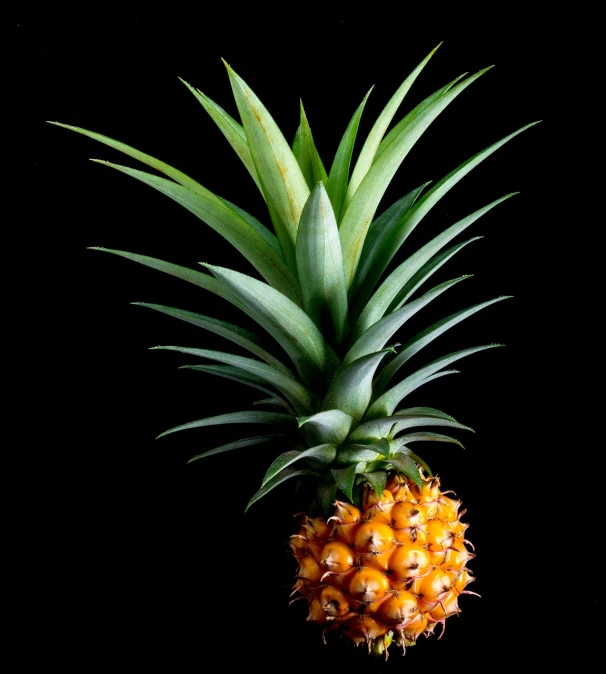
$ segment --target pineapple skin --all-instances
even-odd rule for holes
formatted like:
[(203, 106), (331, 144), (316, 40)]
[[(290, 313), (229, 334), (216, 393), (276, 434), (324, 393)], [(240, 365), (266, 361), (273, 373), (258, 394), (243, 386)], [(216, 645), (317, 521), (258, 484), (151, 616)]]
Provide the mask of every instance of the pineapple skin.
[(447, 618), (460, 613), (459, 600), (462, 594), (477, 594), (465, 589), (475, 579), (466, 565), (474, 557), (473, 546), (464, 536), (469, 525), (461, 521), (460, 500), (451, 498), (441, 491), (439, 477), (423, 477), (421, 489), (404, 475), (392, 472), (381, 497), (367, 484), (360, 509), (348, 502), (335, 501), (332, 517), (310, 517), (305, 513), (299, 531), (290, 538), (290, 547), (298, 565), (293, 594), (306, 599), (309, 607), (307, 621), (322, 626), (324, 640), (326, 632), (338, 632), (356, 645), (366, 644), (369, 652), (387, 657), (390, 645), (397, 644), (405, 652), (407, 646), (415, 645), (418, 637), (433, 635), (440, 624), (443, 633)]

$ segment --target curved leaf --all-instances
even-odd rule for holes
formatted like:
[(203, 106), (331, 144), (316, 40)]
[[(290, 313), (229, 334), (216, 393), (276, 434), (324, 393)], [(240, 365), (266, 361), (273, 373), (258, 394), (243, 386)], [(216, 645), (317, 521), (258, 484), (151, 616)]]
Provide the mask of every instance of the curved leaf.
[(256, 355), (270, 365), (287, 375), (293, 377), (292, 371), (259, 345), (259, 337), (237, 326), (209, 317), (188, 311), (165, 306), (141, 302), (133, 302), (134, 305), (146, 307), (182, 320), (224, 337)]
[(229, 287), (248, 308), (250, 315), (276, 339), (292, 359), (301, 377), (306, 384), (327, 376), (331, 376), (338, 364), (338, 359), (316, 326), (303, 310), (281, 293), (262, 282), (240, 273), (221, 267), (204, 264), (212, 273)]
[(183, 79), (179, 78), (182, 82), (196, 98), (217, 125), (243, 163), (261, 192), (263, 194), (261, 186), (251, 154), (243, 127), (236, 121), (224, 110), (201, 91), (193, 87)]
[(239, 215), (258, 233), (259, 233), (276, 252), (283, 260), (282, 251), (277, 238), (269, 229), (253, 216), (248, 213), (236, 205), (226, 199), (222, 199), (222, 201), (235, 211)]
[(370, 485), (378, 496), (381, 498), (386, 487), (387, 481), (387, 471), (376, 471), (371, 473), (360, 473)]
[(363, 444), (348, 444), (347, 446), (341, 447), (338, 451), (335, 462), (340, 465), (343, 465), (361, 462), (370, 462), (375, 461), (384, 457), (381, 450), (375, 446)]
[(302, 212), (296, 242), (296, 255), (298, 272), (303, 296), (303, 304), (306, 312), (316, 325), (321, 329), (323, 313), (328, 310), (331, 315), (337, 342), (341, 342), (347, 326), (347, 311), (348, 305), (339, 234), (331, 203), (322, 182), (318, 182), (310, 196)]
[(288, 436), (281, 434), (274, 434), (276, 435), (257, 436), (239, 440), (225, 444), (210, 450), (204, 452), (189, 459), (187, 463), (191, 463), (200, 459), (210, 456), (240, 449), (246, 447), (270, 443), (278, 439), (286, 439)]
[(375, 156), (374, 160), (375, 162), (391, 143), (410, 122), (412, 118), (418, 115), (449, 91), (452, 87), (464, 77), (468, 75), (468, 72), (465, 72), (426, 98), (411, 111), (391, 129), (387, 135), (383, 138)]
[(483, 238), (482, 236), (476, 236), (453, 246), (442, 252), (435, 255), (419, 269), (401, 289), (398, 293), (397, 297), (399, 306), (405, 304), (412, 295), (418, 290), (421, 285), (458, 252), (463, 248), (470, 243)]
[(406, 285), (421, 268), (448, 243), (483, 215), (500, 203), (514, 195), (509, 194), (494, 201), (457, 222), (427, 243), (395, 269), (385, 280), (371, 298), (360, 315), (353, 330), (353, 338), (356, 339), (375, 323), (382, 318), (385, 313), (389, 313), (399, 308), (408, 294), (408, 289)]
[(396, 352), (391, 348), (361, 357), (351, 363), (338, 372), (331, 384), (322, 405), (322, 411), (339, 409), (358, 420), (362, 418), (369, 404), (372, 394), (372, 381), (376, 370), (380, 362), (388, 352)]
[(346, 208), (375, 160), (376, 154), (386, 131), (408, 91), (427, 63), (439, 47), (441, 42), (422, 61), (403, 82), (391, 98), (381, 113), (371, 130), (363, 146), (353, 171), (345, 199), (344, 207)]
[(336, 484), (321, 484), (317, 486), (317, 499), (320, 507), (325, 518), (330, 517), (333, 511), (338, 487)]
[(348, 185), (350, 163), (362, 113), (372, 89), (372, 86), (351, 119), (340, 143), (331, 167), (326, 186), (326, 190), (331, 201), (337, 222), (339, 222), (340, 216)]
[(246, 304), (239, 299), (225, 284), (208, 274), (170, 263), (159, 259), (119, 250), (116, 250), (93, 246), (88, 249), (113, 254), (122, 257), (168, 274), (186, 281), (211, 292), (235, 305), (243, 311), (247, 312)]
[(464, 276), (446, 282), (435, 287), (424, 295), (405, 306), (384, 317), (369, 328), (357, 340), (342, 360), (345, 365), (358, 358), (381, 349), (400, 327), (420, 310), (444, 292), (469, 276)]
[(331, 469), (331, 473), (339, 489), (346, 495), (350, 502), (353, 502), (353, 491), (356, 475), (362, 471), (365, 465), (364, 461), (341, 469)]
[(378, 441), (383, 438), (393, 438), (399, 425), (409, 423), (409, 426), (401, 426), (400, 431), (407, 427), (441, 425), (467, 430), (471, 429), (458, 423), (450, 416), (434, 408), (422, 407), (414, 407), (399, 411), (394, 415), (365, 422), (359, 426), (349, 435), (348, 442), (369, 443)]
[(113, 168), (141, 181), (169, 197), (187, 209), (229, 241), (255, 268), (272, 286), (294, 301), (300, 303), (300, 291), (298, 282), (282, 258), (270, 244), (236, 211), (228, 205), (228, 203), (202, 187), (196, 192), (163, 178), (127, 167), (98, 160), (91, 161)]
[(296, 158), (310, 190), (320, 181), (326, 184), (327, 180), (327, 175), (323, 164), (316, 148), (311, 130), (303, 105), (302, 101), (300, 101), (300, 123), (298, 135), (298, 145)]
[(436, 117), (467, 87), (489, 69), (485, 69), (457, 84), (417, 115), (412, 118), (410, 122), (390, 144), (372, 166), (357, 189), (345, 211), (340, 227), (346, 282), (349, 288), (353, 282), (367, 231), (379, 203), (399, 166), (422, 134)]
[(306, 417), (298, 419), (299, 428), (301, 428), (309, 442), (315, 444), (331, 443), (340, 444), (344, 442), (348, 435), (355, 421), (352, 416), (339, 409), (331, 409)]
[(399, 229), (395, 231), (389, 241), (381, 251), (380, 255), (366, 279), (360, 292), (360, 306), (364, 306), (377, 282), (403, 243), (423, 218), (440, 199), (465, 176), (485, 159), (510, 140), (540, 122), (534, 122), (519, 129), (481, 151), (464, 162), (437, 183), (424, 195), (419, 200), (399, 225)]
[(267, 470), (262, 482), (263, 486), (281, 471), (295, 462), (305, 458), (315, 458), (323, 463), (332, 464), (337, 452), (337, 446), (333, 444), (324, 444), (301, 451), (297, 450), (287, 451), (276, 458)]
[(197, 193), (199, 190), (203, 195), (206, 191), (205, 188), (199, 183), (179, 170), (151, 156), (121, 142), (98, 133), (78, 127), (57, 122), (48, 122), (54, 125), (73, 131), (88, 137), (121, 152), (166, 175), (181, 185)]
[(414, 460), (405, 454), (400, 454), (392, 457), (390, 461), (397, 470), (413, 480), (418, 487), (422, 489), (422, 481), (418, 466)]
[(388, 242), (394, 231), (398, 229), (412, 207), (426, 186), (431, 183), (427, 182), (413, 190), (397, 201), (376, 219), (372, 223), (369, 228), (365, 239), (359, 263), (350, 293), (353, 297), (357, 292), (378, 258), (386, 247)]
[(224, 62), (228, 72), (232, 89), (246, 135), (249, 147), (284, 257), (291, 270), (296, 270), (294, 249), (299, 218), (310, 191), (292, 151), (277, 125), (261, 102), (244, 81)]
[(450, 443), (456, 444), (463, 448), (463, 444), (458, 440), (442, 434), (425, 431), (407, 434), (399, 437), (391, 441), (390, 444), (391, 452), (395, 454), (401, 451), (408, 443), (420, 441), (426, 441)]
[(428, 377), (437, 373), (441, 369), (462, 358), (487, 349), (502, 346), (498, 344), (491, 344), (465, 349), (449, 354), (434, 361), (407, 377), (395, 386), (384, 393), (372, 404), (367, 414), (367, 419), (375, 419), (379, 417), (388, 416), (392, 415), (395, 408), (403, 398), (422, 383), (425, 383)]
[(277, 425), (292, 426), (294, 422), (294, 417), (290, 415), (281, 413), (257, 411), (241, 411), (208, 417), (183, 424), (172, 428), (160, 434), (156, 439), (178, 431), (209, 426), (239, 423), (259, 423), (273, 425)]
[(185, 365), (178, 368), (203, 372), (226, 378), (257, 389), (269, 394), (276, 405), (285, 409), (291, 414), (296, 415), (295, 411), (287, 401), (279, 396), (271, 389), (267, 388), (267, 384), (266, 380), (237, 367), (226, 365)]
[(283, 482), (294, 477), (307, 475), (314, 476), (318, 475), (314, 471), (303, 469), (285, 468), (283, 471), (267, 482), (255, 493), (246, 506), (245, 511), (246, 511), (257, 501)]
[[(481, 310), (498, 302), (511, 297), (512, 296), (502, 296), (475, 305), (455, 313), (435, 323), (415, 336), (405, 344), (395, 358), (384, 367), (375, 380), (375, 392), (383, 391), (393, 376), (409, 359), (434, 340), (449, 329)], [(374, 325), (381, 325), (383, 319)]]
[(240, 368), (255, 375), (278, 389), (288, 400), (292, 405), (297, 415), (310, 414), (315, 406), (314, 396), (294, 378), (265, 363), (249, 358), (212, 350), (172, 346), (156, 346), (151, 349), (170, 350), (213, 360)]

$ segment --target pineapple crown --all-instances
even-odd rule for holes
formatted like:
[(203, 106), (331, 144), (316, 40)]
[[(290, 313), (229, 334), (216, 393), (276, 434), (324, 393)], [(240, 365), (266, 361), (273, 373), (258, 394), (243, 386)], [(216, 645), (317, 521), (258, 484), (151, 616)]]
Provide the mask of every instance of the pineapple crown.
[(403, 474), (421, 486), (421, 469), (431, 475), (431, 469), (408, 445), (420, 441), (462, 443), (452, 437), (420, 429), (437, 426), (471, 430), (445, 413), (425, 406), (395, 410), (409, 393), (432, 380), (456, 372), (449, 367), (461, 358), (498, 345), (479, 345), (451, 353), (426, 364), (394, 384), (394, 377), (412, 356), (450, 328), (505, 297), (494, 298), (449, 315), (400, 344), (388, 344), (397, 331), (423, 307), (468, 276), (452, 279), (416, 296), (418, 289), (444, 264), (478, 236), (452, 245), (453, 240), (483, 215), (513, 195), (506, 194), (448, 227), (385, 274), (401, 247), (422, 219), (462, 178), (503, 145), (533, 124), (526, 125), (478, 152), (433, 185), (422, 184), (375, 217), (382, 198), (401, 163), (428, 126), (454, 99), (488, 70), (455, 78), (422, 101), (388, 130), (405, 96), (437, 47), (406, 78), (380, 113), (351, 168), (355, 139), (370, 90), (350, 119), (328, 173), (316, 148), (304, 107), (300, 106), (300, 125), (291, 146), (265, 107), (245, 82), (225, 62), (241, 122), (237, 121), (201, 91), (183, 82), (218, 126), (247, 169), (266, 202), (275, 234), (246, 211), (213, 193), (177, 169), (116, 140), (85, 129), (53, 122), (114, 148), (164, 174), (167, 178), (116, 164), (94, 160), (137, 179), (175, 200), (221, 234), (246, 258), (264, 280), (225, 268), (203, 263), (204, 271), (189, 269), (165, 261), (128, 252), (95, 247), (177, 277), (218, 295), (248, 315), (282, 347), (291, 362), (287, 365), (264, 348), (261, 338), (235, 325), (178, 308), (145, 303), (136, 303), (219, 334), (255, 356), (248, 357), (205, 349), (165, 346), (152, 348), (176, 351), (216, 363), (183, 366), (223, 377), (260, 389), (271, 397), (259, 402), (270, 409), (234, 412), (193, 421), (167, 430), (160, 437), (182, 430), (220, 424), (257, 423), (275, 426), (282, 433), (250, 437), (225, 444), (194, 457), (191, 461), (288, 437), (292, 447), (273, 461), (247, 507), (289, 478), (311, 475), (317, 482), (319, 503), (325, 511), (341, 491), (351, 501), (357, 501), (365, 483), (382, 495), (389, 471)]

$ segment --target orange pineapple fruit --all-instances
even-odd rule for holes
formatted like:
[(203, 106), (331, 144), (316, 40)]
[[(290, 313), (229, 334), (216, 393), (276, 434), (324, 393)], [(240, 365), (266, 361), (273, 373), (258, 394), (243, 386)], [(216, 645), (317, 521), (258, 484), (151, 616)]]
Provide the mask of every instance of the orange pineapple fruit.
[(264, 336), (184, 308), (145, 303), (138, 304), (220, 335), (238, 347), (238, 354), (189, 346), (158, 346), (199, 359), (189, 369), (226, 378), (264, 391), (268, 396), (254, 408), (181, 423), (159, 436), (218, 424), (259, 423), (279, 431), (225, 443), (193, 457), (192, 461), (247, 447), (248, 451), (280, 437), (284, 451), (271, 463), (249, 507), (288, 479), (312, 480), (317, 495), (289, 543), (297, 564), (293, 594), (308, 601), (310, 622), (344, 635), (356, 644), (366, 643), (371, 653), (387, 653), (391, 644), (410, 645), (460, 611), (459, 603), (473, 577), (467, 565), (473, 557), (458, 499), (442, 488), (425, 461), (410, 447), (422, 442), (461, 444), (458, 439), (434, 431), (434, 427), (470, 430), (449, 415), (432, 407), (401, 404), (426, 383), (456, 372), (450, 365), (498, 344), (472, 346), (411, 368), (410, 361), (444, 332), (506, 297), (497, 297), (454, 312), (417, 333), (406, 334), (406, 323), (434, 300), (469, 277), (443, 280), (428, 289), (425, 285), (455, 254), (480, 237), (454, 241), (481, 217), (513, 195), (507, 194), (451, 224), (417, 250), (405, 252), (408, 237), (435, 205), (471, 171), (530, 125), (515, 131), (479, 151), (434, 184), (423, 183), (386, 208), (382, 200), (401, 163), (435, 118), (489, 69), (448, 82), (394, 122), (405, 96), (436, 50), (432, 51), (399, 86), (376, 120), (359, 152), (354, 156), (355, 141), (369, 92), (351, 118), (327, 172), (301, 104), (299, 129), (289, 144), (264, 105), (240, 76), (226, 64), (240, 120), (235, 119), (202, 92), (185, 83), (236, 152), (263, 196), (273, 230), (243, 209), (222, 198), (176, 168), (119, 141), (85, 129), (56, 123), (111, 147), (154, 169), (154, 174), (107, 162), (99, 162), (147, 184), (185, 207), (229, 241), (253, 268), (253, 275), (206, 263), (198, 270), (130, 252), (98, 248), (187, 281), (222, 298), (260, 327)]
[[(396, 486), (379, 496), (369, 484), (365, 484), (361, 511), (351, 504), (337, 501), (325, 527), (323, 518), (311, 519), (305, 514), (299, 532), (291, 537), (290, 546), (300, 568), (292, 591), (307, 599), (309, 606), (308, 621), (322, 625), (325, 631), (334, 630), (341, 632), (358, 644), (365, 642), (370, 652), (387, 654), (392, 641), (403, 648), (415, 644), (419, 635), (431, 635), (439, 624), (444, 631), (446, 618), (460, 613), (459, 600), (462, 594), (476, 594), (465, 588), (475, 579), (465, 564), (475, 556), (468, 548), (471, 544), (464, 537), (467, 526), (460, 524), (458, 512), (460, 504), (440, 491), (438, 477), (425, 477), (420, 470), (422, 489), (412, 489), (408, 479), (394, 471), (390, 476)], [(398, 537), (398, 532), (418, 530), (427, 536), (423, 545), (413, 542), (412, 537)], [(436, 505), (430, 518), (422, 515), (428, 505)], [(377, 521), (376, 511), (386, 514), (386, 523)], [(312, 578), (307, 571), (311, 564), (315, 571)], [(343, 533), (343, 526), (352, 526), (351, 532)]]

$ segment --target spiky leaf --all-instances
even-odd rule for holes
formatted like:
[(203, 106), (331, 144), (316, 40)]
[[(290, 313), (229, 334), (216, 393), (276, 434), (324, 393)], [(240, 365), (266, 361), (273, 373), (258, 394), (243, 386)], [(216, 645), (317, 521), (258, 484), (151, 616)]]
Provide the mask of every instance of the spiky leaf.
[(298, 423), (308, 441), (312, 444), (333, 443), (340, 444), (345, 441), (351, 429), (355, 422), (354, 418), (340, 409), (330, 409), (307, 417), (299, 418)]
[(362, 113), (369, 96), (373, 88), (371, 88), (358, 108), (351, 119), (340, 143), (331, 167), (326, 186), (327, 193), (331, 201), (337, 222), (339, 222), (342, 208), (348, 185), (351, 159)]
[(246, 511), (257, 501), (285, 481), (294, 477), (307, 475), (312, 476), (317, 476), (316, 472), (305, 469), (286, 468), (266, 483), (252, 496), (245, 509)]
[(394, 352), (393, 348), (366, 355), (357, 359), (338, 372), (331, 384), (322, 405), (322, 410), (340, 409), (357, 420), (361, 420), (369, 404), (372, 394), (372, 383), (375, 372), (381, 360), (390, 352)]
[(294, 423), (294, 417), (290, 415), (286, 414), (272, 412), (252, 411), (241, 411), (208, 417), (190, 422), (171, 428), (157, 436), (159, 438), (175, 432), (196, 428), (219, 425), (227, 425), (236, 423), (253, 424), (257, 423), (292, 427)]
[(340, 228), (346, 281), (348, 288), (352, 285), (368, 228), (372, 220), (377, 207), (397, 169), (416, 142), (431, 123), (460, 93), (487, 70), (483, 70), (469, 77), (455, 86), (413, 118), (410, 122), (391, 143), (372, 166), (357, 189), (345, 211)]
[(296, 242), (297, 267), (302, 291), (305, 310), (318, 327), (322, 329), (322, 319), (325, 312), (330, 312), (337, 342), (341, 342), (347, 326), (347, 296), (338, 228), (330, 200), (322, 182), (318, 182), (312, 192), (302, 212)]
[(291, 269), (295, 270), (296, 266), (294, 254), (297, 228), (301, 212), (310, 192), (309, 188), (289, 145), (273, 119), (265, 107), (246, 83), (224, 62), (228, 72), (232, 89), (246, 135), (248, 144), (284, 257)]
[(151, 348), (156, 349), (175, 351), (213, 360), (239, 368), (251, 373), (277, 388), (290, 402), (298, 415), (310, 414), (315, 405), (315, 396), (295, 379), (279, 370), (265, 363), (249, 358), (212, 350), (173, 346), (157, 346)]
[(390, 461), (397, 470), (413, 480), (418, 487), (422, 488), (422, 480), (417, 463), (407, 454), (398, 454), (390, 459)]
[(392, 415), (395, 408), (403, 398), (415, 389), (429, 377), (451, 364), (467, 356), (487, 349), (502, 346), (498, 344), (492, 344), (469, 348), (452, 353), (438, 359), (432, 362), (406, 378), (398, 384), (380, 396), (370, 407), (367, 414), (367, 419), (376, 419), (384, 416), (388, 416)]
[(297, 279), (289, 269), (283, 259), (269, 243), (236, 211), (226, 202), (207, 190), (194, 192), (178, 184), (151, 174), (108, 162), (93, 160), (97, 163), (108, 166), (139, 180), (169, 197), (198, 217), (229, 241), (257, 270), (271, 285), (295, 302), (300, 302), (300, 289)]
[[(462, 219), (431, 240), (396, 268), (385, 280), (374, 294), (360, 315), (353, 330), (353, 337), (357, 338), (387, 313), (394, 311), (401, 306), (408, 294), (407, 282), (448, 243), (487, 212), (513, 195), (508, 194), (479, 209), (470, 215)], [(362, 296), (358, 296), (357, 303)]]
[(133, 302), (134, 305), (146, 307), (190, 323), (226, 338), (254, 354), (270, 365), (287, 375), (292, 377), (293, 373), (282, 363), (259, 345), (259, 337), (235, 325), (192, 312), (176, 308), (142, 302)]
[(351, 177), (345, 200), (345, 208), (349, 204), (363, 179), (364, 179), (375, 160), (375, 156), (387, 129), (408, 91), (429, 60), (440, 46), (438, 45), (432, 50), (404, 81), (393, 95), (379, 116), (372, 128), (363, 146)]
[(187, 463), (191, 463), (200, 459), (219, 454), (240, 449), (251, 446), (255, 446), (274, 442), (278, 440), (284, 440), (288, 436), (281, 434), (273, 434), (275, 435), (258, 436), (237, 440), (206, 451), (189, 459)]
[(316, 326), (303, 310), (284, 295), (264, 283), (243, 274), (221, 267), (204, 264), (214, 275), (226, 284), (229, 288), (248, 308), (251, 316), (275, 338), (289, 355), (305, 383), (331, 375), (337, 367), (338, 359)]
[(263, 485), (276, 476), (281, 471), (299, 460), (307, 458), (313, 458), (324, 464), (331, 464), (334, 460), (337, 453), (337, 446), (333, 444), (325, 444), (302, 450), (291, 450), (283, 453), (274, 460), (267, 470), (262, 482)]

